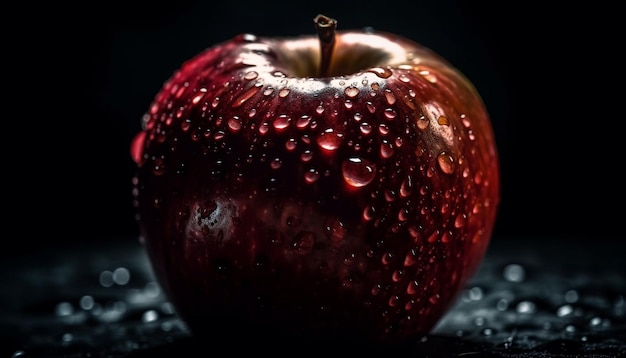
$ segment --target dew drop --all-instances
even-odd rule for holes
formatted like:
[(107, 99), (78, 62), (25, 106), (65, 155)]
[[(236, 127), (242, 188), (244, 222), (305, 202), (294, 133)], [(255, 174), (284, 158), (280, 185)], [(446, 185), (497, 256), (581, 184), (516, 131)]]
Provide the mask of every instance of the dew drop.
[(421, 115), (421, 116), (417, 118), (416, 123), (417, 127), (421, 130), (425, 130), (429, 125), (429, 120), (423, 115)]
[(384, 114), (387, 119), (392, 119), (396, 117), (396, 111), (392, 108), (387, 108), (384, 110)]
[(380, 146), (380, 155), (381, 157), (386, 159), (391, 157), (394, 153), (395, 152), (391, 144), (386, 142), (382, 142)]
[(444, 151), (439, 154), (437, 158), (439, 167), (444, 173), (448, 174), (452, 174), (454, 171), (456, 166), (455, 165), (454, 158), (448, 153)]
[(273, 127), (278, 130), (280, 130), (284, 129), (288, 127), (291, 120), (291, 117), (283, 114), (275, 118), (273, 122)]
[(307, 162), (311, 160), (313, 155), (311, 150), (310, 149), (306, 149), (301, 155), (300, 157), (302, 161), (303, 162)]
[(386, 89), (384, 93), (386, 100), (389, 105), (392, 105), (396, 102), (396, 98), (392, 91), (390, 89)]
[(282, 165), (282, 160), (279, 158), (275, 158), (271, 161), (270, 165), (272, 169), (279, 169)]
[(400, 196), (402, 197), (406, 197), (410, 195), (413, 190), (413, 181), (411, 175), (407, 175), (407, 177), (405, 178), (401, 184), (400, 189)]
[(324, 229), (329, 238), (333, 242), (339, 242), (345, 238), (347, 231), (343, 223), (339, 219), (335, 218), (330, 218), (327, 222)]
[(376, 173), (376, 166), (372, 161), (360, 158), (355, 157), (345, 160), (342, 164), (342, 171), (344, 180), (351, 186), (357, 188), (365, 186), (374, 180)]
[(322, 148), (327, 150), (332, 151), (336, 150), (340, 145), (343, 138), (343, 135), (334, 131), (331, 127), (320, 134), (317, 139), (317, 144)]
[(454, 226), (455, 228), (459, 228), (464, 227), (467, 221), (467, 215), (464, 213), (460, 213), (462, 214), (457, 215), (455, 219)]
[(357, 87), (351, 86), (349, 87), (347, 87), (344, 91), (344, 93), (347, 97), (352, 98), (356, 97), (359, 93), (359, 89)]
[(144, 145), (147, 132), (141, 131), (135, 135), (132, 141), (131, 148), (131, 156), (136, 164), (140, 164), (142, 160)]
[(362, 134), (367, 135), (370, 133), (371, 133), (372, 128), (370, 124), (365, 122), (363, 124), (362, 122), (359, 128)]
[(305, 172), (304, 177), (305, 181), (310, 184), (315, 182), (319, 179), (320, 175), (320, 173), (316, 170), (312, 168)]
[(311, 120), (311, 116), (307, 115), (302, 115), (296, 122), (296, 127), (300, 129), (306, 128), (309, 124)]
[(361, 114), (357, 112), (357, 113), (354, 114), (353, 119), (358, 122), (362, 119), (362, 115)]
[(233, 116), (235, 117), (230, 118), (227, 123), (228, 123), (228, 127), (231, 131), (235, 133), (240, 131), (242, 127), (242, 124), (240, 120), (237, 116)]
[(316, 113), (320, 115), (324, 113), (325, 110), (323, 106), (322, 105), (321, 103), (316, 109)]
[(376, 67), (368, 69), (370, 70), (367, 71), (373, 73), (376, 75), (381, 78), (388, 78), (392, 75), (392, 71), (388, 68)]
[(283, 88), (278, 92), (278, 96), (281, 98), (285, 98), (290, 92), (291, 91), (287, 88)]
[(251, 87), (245, 91), (235, 99), (232, 105), (233, 108), (238, 108), (257, 93), (259, 92), (260, 88), (258, 87)]
[(253, 80), (257, 78), (258, 77), (258, 73), (255, 71), (250, 71), (246, 73), (243, 78), (247, 80)]
[(513, 282), (522, 282), (525, 278), (525, 272), (524, 267), (518, 264), (510, 264), (506, 266), (505, 267), (503, 271), (503, 276), (506, 281)]
[(449, 126), (449, 120), (444, 116), (439, 116), (437, 120), (438, 124), (441, 125)]
[(292, 250), (299, 254), (307, 254), (312, 251), (315, 244), (316, 238), (316, 234), (310, 231), (304, 230), (301, 231), (295, 236), (291, 245)]
[(373, 103), (368, 101), (367, 103), (366, 101), (366, 107), (371, 114), (375, 113), (376, 109), (376, 108), (373, 104)]
[(285, 148), (289, 151), (293, 151), (297, 147), (297, 143), (295, 139), (293, 138), (289, 138), (285, 143)]
[(271, 87), (267, 87), (263, 92), (263, 95), (267, 96), (271, 95), (274, 91), (275, 90)]

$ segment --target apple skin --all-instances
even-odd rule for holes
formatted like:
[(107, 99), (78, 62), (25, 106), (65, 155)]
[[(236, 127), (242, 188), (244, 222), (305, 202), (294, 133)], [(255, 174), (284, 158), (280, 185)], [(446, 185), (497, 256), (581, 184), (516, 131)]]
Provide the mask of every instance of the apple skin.
[(431, 331), (479, 265), (490, 241), (499, 203), (500, 178), (495, 140), (487, 110), (471, 82), (443, 58), (415, 42), (390, 33), (362, 29), (336, 32), (334, 52), (327, 75), (318, 77), (319, 40), (314, 36), (267, 38), (244, 34), (206, 49), (182, 65), (157, 94), (130, 149), (137, 164), (134, 193), (141, 236), (158, 280), (180, 316), (197, 336), (215, 338), (240, 337), (243, 342), (274, 342), (278, 339), (391, 346), (412, 342)]

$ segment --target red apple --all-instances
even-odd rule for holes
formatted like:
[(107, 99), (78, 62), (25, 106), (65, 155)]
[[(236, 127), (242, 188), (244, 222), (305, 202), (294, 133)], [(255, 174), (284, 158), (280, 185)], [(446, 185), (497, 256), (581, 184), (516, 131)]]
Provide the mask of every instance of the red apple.
[(164, 85), (149, 108), (131, 148), (138, 167), (134, 192), (141, 236), (159, 282), (184, 321), (196, 336), (239, 337), (243, 345), (251, 340), (276, 344), (279, 337), (311, 342), (341, 342), (347, 346), (361, 342), (390, 347), (412, 341), (429, 332), (442, 317), (481, 260), (490, 241), (499, 202), (499, 165), (493, 130), (484, 103), (470, 81), (451, 64), (427, 48), (399, 35), (371, 30), (337, 31), (336, 20), (320, 15), (314, 21), (318, 35), (264, 39), (247, 33), (213, 46), (185, 62)]

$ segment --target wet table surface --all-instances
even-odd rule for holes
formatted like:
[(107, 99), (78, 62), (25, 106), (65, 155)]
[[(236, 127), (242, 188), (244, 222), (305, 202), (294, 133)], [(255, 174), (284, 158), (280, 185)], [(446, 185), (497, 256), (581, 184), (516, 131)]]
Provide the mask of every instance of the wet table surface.
[[(420, 339), (406, 356), (421, 357), (626, 357), (626, 244), (621, 240), (589, 240), (582, 244), (575, 240), (555, 239), (494, 238), (485, 258), (478, 270), (449, 311), (430, 334)], [(211, 342), (197, 342), (179, 318), (155, 281), (145, 253), (137, 240), (128, 239), (105, 244), (89, 244), (6, 259), (0, 265), (0, 340), (3, 357), (122, 357), (183, 356), (220, 356), (210, 354)]]

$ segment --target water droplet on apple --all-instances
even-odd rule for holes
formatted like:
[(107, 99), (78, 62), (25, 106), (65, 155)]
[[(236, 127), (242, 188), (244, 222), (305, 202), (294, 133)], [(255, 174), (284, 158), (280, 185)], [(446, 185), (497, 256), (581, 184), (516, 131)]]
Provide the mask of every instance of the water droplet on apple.
[(439, 116), (437, 120), (437, 121), (439, 125), (444, 125), (448, 126), (450, 124), (448, 118), (444, 116)]
[(373, 73), (379, 77), (382, 78), (388, 78), (392, 75), (392, 71), (389, 68), (375, 67), (370, 69), (366, 71)]
[(356, 87), (352, 86), (345, 88), (344, 92), (347, 97), (352, 98), (356, 97), (359, 93), (359, 89)]
[(380, 145), (380, 154), (382, 158), (386, 159), (392, 157), (395, 152), (395, 151), (391, 144), (385, 141)]
[(311, 116), (307, 115), (303, 115), (297, 120), (296, 125), (296, 127), (300, 129), (306, 128), (309, 124), (311, 120)]
[(271, 161), (270, 165), (272, 169), (278, 169), (280, 168), (282, 164), (282, 160), (279, 158), (275, 158)]
[(376, 173), (376, 166), (372, 161), (360, 158), (355, 157), (345, 160), (342, 164), (342, 171), (344, 180), (351, 186), (357, 188), (365, 186), (374, 180)]
[(239, 107), (261, 90), (260, 89), (259, 87), (255, 87), (253, 86), (246, 90), (233, 101), (232, 106), (233, 108), (237, 108)]
[(280, 115), (273, 121), (273, 125), (275, 129), (280, 130), (287, 128), (292, 118), (287, 115), (283, 114), (281, 115)]
[(366, 107), (371, 114), (375, 113), (376, 109), (376, 108), (373, 104), (373, 103), (368, 101), (367, 103), (366, 101)]
[(316, 240), (316, 236), (314, 232), (308, 231), (306, 230), (302, 230), (295, 236), (291, 245), (292, 250), (299, 254), (306, 254), (310, 253), (313, 249)]
[(311, 160), (313, 156), (312, 152), (310, 149), (306, 149), (301, 155), (300, 157), (302, 161), (303, 162), (307, 162)]
[(316, 109), (316, 113), (322, 115), (320, 114), (324, 113), (324, 108), (321, 103)]
[(143, 152), (146, 135), (146, 131), (139, 131), (134, 137), (131, 144), (131, 157), (138, 166), (142, 162)]
[(406, 83), (410, 82), (410, 78), (405, 74), (401, 74), (399, 77), (399, 80), (402, 82)]
[(387, 108), (384, 110), (384, 114), (387, 119), (392, 119), (396, 117), (396, 111), (392, 108)]
[(345, 228), (343, 223), (337, 218), (333, 217), (328, 219), (324, 228), (325, 232), (331, 241), (336, 243), (342, 241), (345, 237), (347, 233), (347, 229)]
[(385, 89), (384, 95), (385, 95), (386, 100), (389, 105), (393, 105), (396, 101), (396, 98), (392, 91), (389, 89)]
[(153, 164), (152, 171), (154, 175), (159, 176), (163, 175), (164, 174), (166, 169), (164, 160), (161, 158), (158, 158), (154, 159)]
[(235, 133), (240, 131), (242, 127), (242, 124), (240, 120), (236, 115), (228, 120), (228, 127), (232, 132), (236, 132)]
[(425, 130), (429, 125), (429, 120), (423, 115), (421, 115), (417, 118), (416, 123), (417, 127), (421, 130)]
[(379, 133), (384, 136), (388, 134), (389, 132), (389, 128), (385, 123), (381, 123), (379, 126)]
[(460, 213), (455, 219), (455, 220), (454, 224), (455, 228), (459, 228), (464, 227), (467, 221), (467, 215), (464, 213)]
[(282, 98), (284, 98), (290, 93), (290, 89), (288, 88), (283, 88), (278, 92), (278, 96)]
[(315, 182), (319, 179), (320, 175), (320, 173), (316, 170), (312, 168), (313, 169), (309, 169), (306, 173), (305, 171), (304, 175), (305, 182), (310, 184)]
[(361, 124), (359, 128), (362, 134), (367, 135), (370, 133), (371, 133), (372, 128), (370, 124), (365, 122)]
[(340, 133), (335, 132), (332, 128), (328, 128), (318, 136), (317, 140), (317, 144), (322, 148), (327, 150), (332, 151), (336, 150), (340, 145), (344, 136)]
[(244, 79), (249, 80), (253, 80), (257, 78), (258, 77), (258, 73), (255, 71), (248, 71), (243, 77)]
[(448, 174), (452, 174), (454, 171), (456, 167), (454, 159), (454, 157), (448, 153), (444, 151), (438, 155), (437, 160), (439, 167), (444, 173)]

